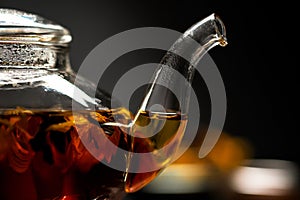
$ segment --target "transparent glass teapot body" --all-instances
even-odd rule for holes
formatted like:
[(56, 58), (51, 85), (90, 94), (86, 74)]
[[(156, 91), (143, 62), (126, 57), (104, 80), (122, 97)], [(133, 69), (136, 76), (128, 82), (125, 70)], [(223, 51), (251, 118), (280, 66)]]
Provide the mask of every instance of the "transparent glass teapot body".
[[(159, 172), (169, 164), (183, 134), (188, 117), (186, 112), (188, 104), (189, 91), (182, 85), (178, 86), (182, 92), (179, 98), (174, 98), (167, 88), (159, 86), (162, 81), (169, 85), (176, 84), (176, 76), (170, 72), (169, 68), (177, 70), (191, 83), (193, 75), (193, 67), (209, 49), (219, 44), (224, 46), (226, 42), (224, 27), (220, 19), (213, 14), (192, 27), (176, 41), (164, 58), (153, 76), (152, 84), (146, 92), (138, 112), (133, 114), (123, 107), (111, 108), (111, 98), (93, 83), (81, 77), (76, 76), (70, 65), (68, 51), (71, 36), (68, 30), (61, 26), (34, 14), (10, 9), (0, 9), (0, 199), (119, 199), (126, 192), (135, 192), (143, 187), (157, 176)], [(163, 119), (164, 125), (157, 135), (149, 137), (139, 137), (155, 130)], [(156, 152), (171, 140), (175, 141), (171, 148), (158, 154)], [(187, 52), (191, 60), (187, 61), (175, 54), (180, 51)], [(133, 153), (148, 153), (152, 156), (141, 157), (133, 162)], [(146, 166), (155, 166), (154, 170), (143, 171), (139, 170), (135, 173), (132, 167), (142, 168)], [(117, 163), (125, 166), (123, 171), (112, 168), (109, 163)], [(158, 103), (166, 108), (163, 113), (154, 109), (152, 105)], [(189, 37), (201, 44), (196, 48), (189, 44)], [(149, 121), (154, 122), (149, 127)], [(180, 108), (177, 101), (181, 102)], [(114, 122), (118, 117), (118, 123)]]

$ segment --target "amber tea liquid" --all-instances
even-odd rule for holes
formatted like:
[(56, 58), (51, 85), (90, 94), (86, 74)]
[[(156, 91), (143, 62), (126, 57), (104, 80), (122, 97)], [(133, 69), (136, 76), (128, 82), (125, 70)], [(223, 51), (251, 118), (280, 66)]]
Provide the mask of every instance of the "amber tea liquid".
[[(124, 118), (124, 123), (130, 116), (125, 109), (75, 112), (64, 111), (31, 110), (17, 109), (15, 110), (0, 110), (0, 200), (7, 200), (15, 199), (30, 200), (61, 199), (67, 200), (115, 198), (121, 191), (134, 192), (144, 186), (156, 177), (159, 170), (143, 173), (126, 173), (111, 168), (99, 162), (104, 160), (108, 163), (112, 161), (119, 148), (135, 152), (150, 152), (159, 148), (174, 138), (179, 141), (181, 136), (177, 132), (183, 132), (186, 119), (176, 114), (161, 114), (151, 115), (145, 111), (138, 117), (137, 124), (146, 126), (150, 119), (154, 119), (155, 123), (152, 127), (148, 127), (147, 132), (152, 130), (164, 119), (165, 124), (158, 134), (149, 138), (137, 138), (130, 136), (124, 132), (124, 128), (112, 125), (108, 126), (104, 124), (113, 121), (112, 113)], [(146, 163), (162, 162), (154, 157), (150, 160), (141, 160), (141, 167)], [(169, 152), (165, 152), (162, 156), (165, 160), (177, 146)], [(88, 142), (89, 150), (85, 148), (82, 139)], [(124, 166), (129, 161), (124, 154)], [(112, 142), (116, 148), (109, 146), (106, 142)], [(93, 150), (97, 153), (96, 157), (89, 152)], [(137, 134), (141, 134), (138, 129), (133, 129)], [(103, 136), (109, 139), (104, 141)]]

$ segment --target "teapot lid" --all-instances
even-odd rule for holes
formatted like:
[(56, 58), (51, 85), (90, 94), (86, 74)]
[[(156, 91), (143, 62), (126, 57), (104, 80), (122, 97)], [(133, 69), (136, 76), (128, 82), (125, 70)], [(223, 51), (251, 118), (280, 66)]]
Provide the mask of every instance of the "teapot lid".
[(13, 9), (8, 9), (0, 8), (0, 42), (23, 42), (53, 45), (67, 46), (68, 43), (71, 42), (72, 38), (69, 31), (65, 28), (53, 22), (38, 15), (17, 10)]

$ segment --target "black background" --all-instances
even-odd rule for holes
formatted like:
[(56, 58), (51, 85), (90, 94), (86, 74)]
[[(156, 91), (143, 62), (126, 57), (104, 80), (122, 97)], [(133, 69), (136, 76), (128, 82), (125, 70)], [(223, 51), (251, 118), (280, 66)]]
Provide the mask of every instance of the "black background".
[(7, 0), (0, 0), (0, 7), (14, 8), (39, 14), (63, 25), (71, 31), (73, 38), (71, 45), (71, 62), (74, 70), (78, 69), (85, 56), (98, 44), (107, 38), (122, 31), (138, 27), (151, 26), (169, 28), (182, 32), (198, 21), (214, 12), (222, 18), (226, 26), (229, 45), (224, 48), (215, 48), (211, 50), (210, 54), (219, 68), (223, 78), (227, 94), (228, 108), (224, 131), (233, 135), (247, 138), (254, 147), (254, 158), (270, 158), (290, 160), (299, 163), (299, 143), (296, 137), (299, 133), (296, 120), (298, 104), (296, 96), (299, 91), (296, 69), (299, 65), (297, 61), (298, 53), (299, 36), (296, 5), (292, 5), (287, 1), (263, 5), (258, 1), (216, 1), (212, 0), (192, 1), (98, 1), (86, 0), (82, 1), (18, 0), (13, 1)]

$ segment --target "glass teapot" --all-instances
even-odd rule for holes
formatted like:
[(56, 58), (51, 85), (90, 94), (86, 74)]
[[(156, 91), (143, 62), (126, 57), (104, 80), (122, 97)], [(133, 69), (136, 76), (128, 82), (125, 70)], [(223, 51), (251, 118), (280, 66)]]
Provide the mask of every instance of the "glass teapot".
[[(72, 70), (68, 56), (69, 44), (72, 38), (69, 31), (63, 27), (37, 15), (11, 9), (0, 9), (0, 199), (73, 199), (120, 199), (125, 192), (134, 192), (142, 188), (156, 177), (160, 171), (169, 165), (183, 135), (188, 117), (186, 112), (188, 104), (189, 89), (182, 85), (177, 85), (176, 77), (170, 69), (175, 69), (191, 83), (194, 72), (193, 68), (207, 51), (217, 45), (226, 46), (225, 28), (219, 17), (213, 14), (202, 20), (186, 31), (173, 45), (163, 58), (155, 73), (139, 109), (137, 113), (133, 114), (127, 109), (121, 106), (117, 108), (111, 108), (111, 97), (87, 79), (77, 76)], [(147, 153), (151, 156), (141, 157), (134, 162), (136, 168), (155, 166), (155, 170), (137, 171), (131, 170), (133, 166), (134, 153)], [(176, 97), (165, 87), (161, 86), (161, 82), (181, 88), (180, 98)], [(113, 169), (109, 164), (115, 162), (123, 166), (124, 170)], [(162, 151), (156, 151), (171, 141), (174, 141), (169, 149)], [(164, 105), (164, 111), (153, 109), (154, 104)], [(196, 47), (189, 43), (191, 37), (201, 45)], [(190, 62), (177, 55), (183, 52), (190, 58)], [(157, 134), (146, 137), (150, 133), (158, 129)]]

